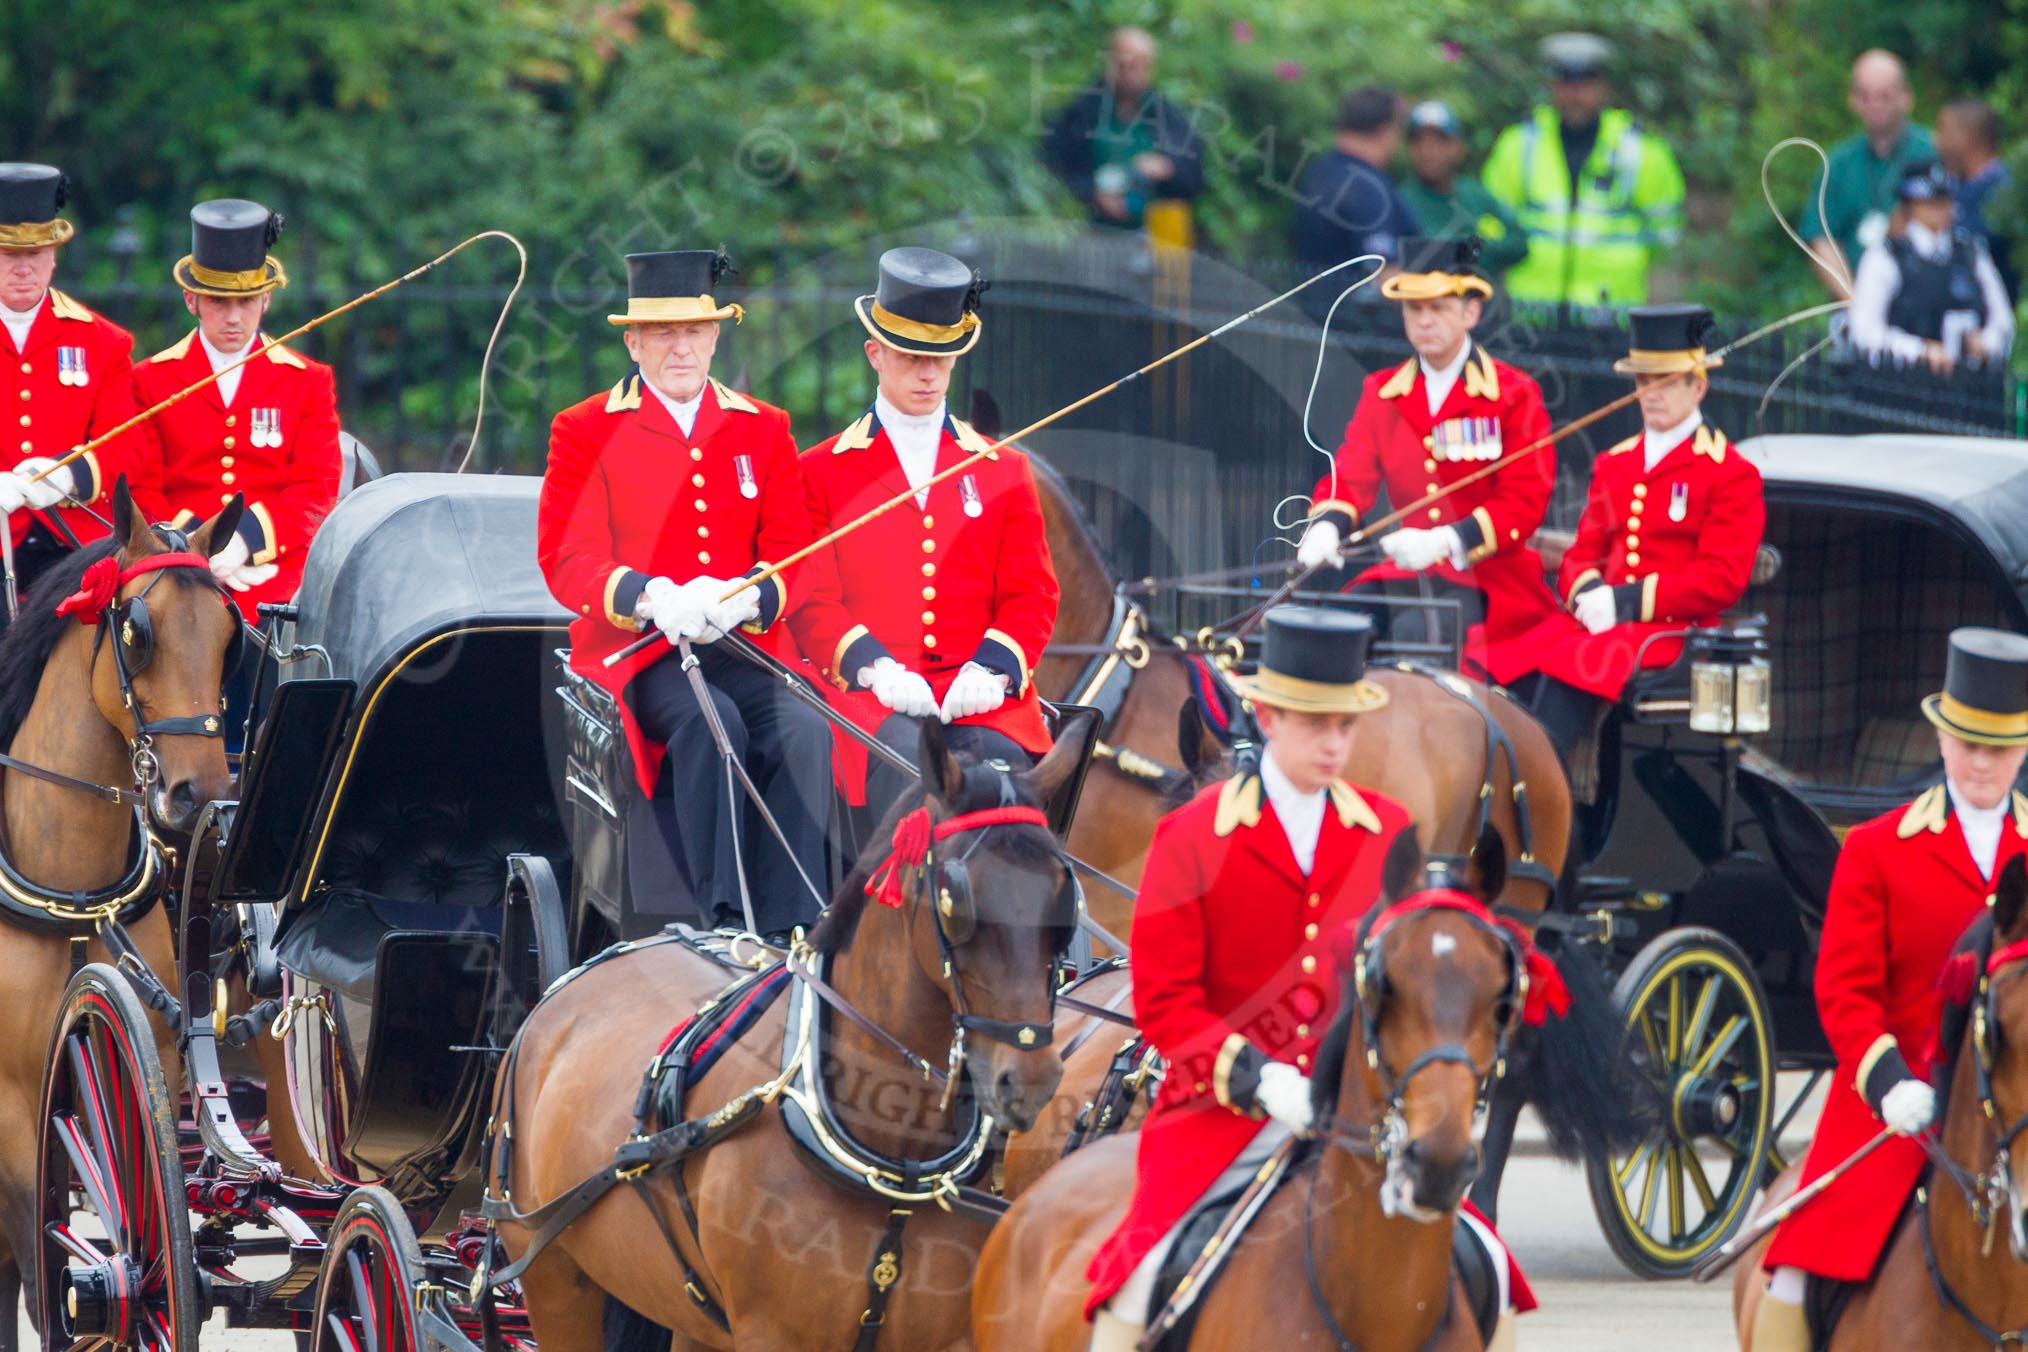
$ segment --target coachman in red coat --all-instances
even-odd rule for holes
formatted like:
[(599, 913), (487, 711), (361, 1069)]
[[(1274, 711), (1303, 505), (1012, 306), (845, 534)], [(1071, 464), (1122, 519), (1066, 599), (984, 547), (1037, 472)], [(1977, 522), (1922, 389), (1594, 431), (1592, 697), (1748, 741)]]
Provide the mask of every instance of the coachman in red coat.
[(1702, 306), (1671, 303), (1632, 310), (1632, 350), (1614, 369), (1636, 376), (1645, 430), (1598, 457), (1574, 542), (1561, 563), (1557, 590), (1570, 612), (1553, 614), (1520, 642), (1542, 679), (1535, 697), (1536, 712), (1566, 750), (1583, 733), (1598, 699), (1617, 700), (1636, 670), (1668, 667), (1681, 655), (1685, 628), (1710, 626), (1744, 595), (1763, 533), (1765, 514), (1759, 473), (1717, 429), (1704, 423), (1699, 406), (1708, 388), (1707, 371), (1719, 363), (1704, 350), (1712, 317)]
[[(1025, 764), (1051, 746), (1031, 677), (1055, 624), (1059, 593), (1032, 471), (1022, 453), (1004, 446), (952, 478), (929, 485), (928, 479), (993, 444), (946, 410), (945, 397), (955, 360), (979, 340), (978, 298), (986, 284), (959, 260), (933, 250), (903, 247), (883, 254), (877, 292), (856, 302), (879, 387), (873, 407), (845, 431), (812, 447), (801, 457), (812, 531), (820, 537), (915, 487), (913, 498), (812, 556), (806, 569), (806, 598), (788, 620), (802, 651), (827, 679), (837, 709), (913, 761), (917, 718), (935, 717), (950, 726), (952, 746)], [(849, 800), (884, 809), (904, 787), (902, 777), (884, 764), (867, 769), (864, 749), (839, 739), (839, 778)]]
[(130, 333), (51, 286), (60, 246), (74, 236), (73, 225), (58, 215), (67, 200), (67, 180), (57, 168), (41, 164), (0, 163), (0, 389), (7, 393), (6, 427), (0, 429), (0, 466), (13, 472), (0, 475), (0, 503), (15, 550), (15, 583), (22, 591), (72, 547), (104, 537), (107, 529), (81, 509), (55, 505), (64, 500), (88, 505), (103, 498), (126, 465), (131, 435), (89, 452), (36, 483), (28, 482), (74, 449), (124, 422), (133, 413)]
[[(1370, 373), (1331, 468), (1312, 489), (1312, 524), (1298, 550), (1302, 563), (1326, 562), (1384, 490), (1393, 509), (1405, 508), (1548, 436), (1550, 423), (1537, 382), (1469, 340), (1492, 286), (1477, 270), (1478, 240), (1403, 240), (1402, 255), (1411, 268), (1384, 281), (1383, 295), (1403, 302), (1405, 328), (1417, 354), (1398, 367)], [(1463, 646), (1468, 670), (1509, 682), (1531, 670), (1528, 648), (1515, 642), (1557, 609), (1543, 579), (1544, 565), (1528, 542), (1543, 520), (1555, 482), (1555, 451), (1546, 445), (1418, 511), (1380, 541), (1389, 561), (1364, 570), (1353, 582), (1354, 592), (1460, 600), (1467, 625)], [(1428, 641), (1426, 611), (1391, 605), (1382, 615), (1393, 638)]]
[(1775, 1278), (1756, 1314), (1752, 1343), (1755, 1352), (1806, 1352), (1810, 1345), (1802, 1308), (1803, 1272), (1845, 1282), (1871, 1277), (1928, 1159), (1912, 1136), (1929, 1127), (1935, 1111), (1932, 1056), (1941, 1009), (1938, 974), (1960, 936), (1987, 905), (2001, 867), (2028, 850), (2028, 797), (2012, 789), (2028, 751), (2028, 637), (1976, 627), (1951, 634), (1945, 689), (1924, 700), (1923, 711), (1938, 729), (1946, 779), (1903, 808), (1853, 829), (1844, 841), (1829, 895), (1815, 977), (1820, 1019), (1839, 1064), (1798, 1185), (1804, 1187), (1842, 1163), (1887, 1125), (1903, 1136), (1876, 1150), (1781, 1225), (1764, 1261)]
[[(554, 418), (538, 517), (538, 558), (551, 591), (573, 611), (571, 667), (614, 695), (620, 706), (641, 790), (652, 798), (671, 852), (657, 853), (629, 833), (635, 887), (661, 897), (689, 895), (707, 920), (749, 927), (742, 896), (752, 903), (751, 929), (774, 937), (813, 919), (818, 905), (796, 872), (823, 879), (829, 801), (828, 734), (821, 716), (779, 688), (765, 671), (717, 644), (736, 628), (767, 646), (799, 586), (794, 569), (726, 598), (734, 582), (792, 554), (810, 539), (804, 491), (787, 413), (729, 389), (708, 376), (722, 318), (742, 319), (742, 307), (718, 302), (712, 293), (731, 262), (720, 252), (691, 250), (628, 255), (628, 311), (614, 316), (638, 369), (613, 387), (565, 409)], [(791, 848), (787, 854), (735, 784), (675, 648), (678, 638), (689, 638), (719, 722)], [(668, 637), (609, 669), (603, 661), (652, 627)]]
[(235, 539), (211, 557), (212, 569), (250, 622), (257, 624), (259, 603), (288, 601), (298, 590), (311, 539), (336, 502), (341, 469), (334, 373), (329, 366), (267, 341), (259, 330), (274, 291), (288, 284), (282, 264), (268, 253), (283, 227), (280, 216), (253, 201), (226, 199), (202, 202), (191, 211), (193, 247), (172, 271), (198, 327), (177, 343), (135, 366), (134, 398), (149, 407), (256, 353), (252, 360), (138, 426), (130, 482), (137, 502), (153, 519), (185, 526), (206, 518), (237, 494), (247, 501)]

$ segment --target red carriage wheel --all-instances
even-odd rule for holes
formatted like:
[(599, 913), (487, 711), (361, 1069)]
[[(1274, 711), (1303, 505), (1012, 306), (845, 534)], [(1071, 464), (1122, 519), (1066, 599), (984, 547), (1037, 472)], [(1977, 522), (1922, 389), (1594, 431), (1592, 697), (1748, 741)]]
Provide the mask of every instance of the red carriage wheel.
[(318, 1280), (314, 1319), (309, 1344), (313, 1352), (418, 1352), (426, 1346), (415, 1324), (415, 1292), (424, 1275), (423, 1260), (411, 1225), (396, 1198), (379, 1186), (367, 1186), (351, 1194), (341, 1208), (327, 1237), (327, 1249)]
[(205, 1317), (194, 1259), (177, 1134), (177, 1097), (166, 1084), (148, 1014), (123, 975), (110, 966), (92, 963), (70, 981), (48, 1057), (43, 1088), (37, 1183), (40, 1234), (36, 1276), (44, 1349), (131, 1348), (144, 1352), (185, 1352), (198, 1346), (198, 1330)]

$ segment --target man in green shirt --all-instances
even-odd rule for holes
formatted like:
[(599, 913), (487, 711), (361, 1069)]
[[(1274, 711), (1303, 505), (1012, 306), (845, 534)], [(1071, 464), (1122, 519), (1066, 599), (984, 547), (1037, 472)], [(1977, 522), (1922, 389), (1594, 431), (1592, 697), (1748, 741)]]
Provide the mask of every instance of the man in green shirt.
[(1854, 61), (1847, 101), (1863, 130), (1836, 145), (1828, 155), (1828, 171), (1817, 176), (1823, 182), (1824, 210), (1820, 217), (1817, 204), (1818, 183), (1813, 182), (1799, 232), (1823, 267), (1827, 283), (1840, 298), (1846, 294), (1833, 253), (1833, 243), (1842, 254), (1846, 273), (1855, 268), (1866, 249), (1886, 238), (1899, 184), (1906, 170), (1936, 157), (1930, 132), (1909, 120), (1914, 102), (1902, 61), (1890, 52), (1872, 48)]
[(1407, 121), (1407, 153), (1411, 174), (1398, 185), (1428, 239), (1455, 240), (1476, 235), (1483, 242), (1478, 265), (1493, 281), (1528, 254), (1527, 241), (1511, 211), (1497, 201), (1475, 177), (1459, 173), (1467, 151), (1454, 111), (1441, 101), (1428, 100), (1413, 107)]

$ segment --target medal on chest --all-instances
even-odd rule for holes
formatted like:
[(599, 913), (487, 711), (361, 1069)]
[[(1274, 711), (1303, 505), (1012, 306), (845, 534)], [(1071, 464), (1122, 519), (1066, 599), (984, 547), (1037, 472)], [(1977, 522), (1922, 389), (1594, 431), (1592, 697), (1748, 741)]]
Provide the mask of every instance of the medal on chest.
[(1679, 482), (1671, 486), (1668, 518), (1673, 522), (1681, 523), (1686, 519), (1688, 510), (1689, 486), (1686, 482)]
[(249, 439), (251, 446), (267, 448), (277, 448), (282, 444), (281, 423), (281, 410), (277, 408), (255, 408), (250, 412), (251, 428)]
[(86, 365), (86, 349), (82, 347), (59, 346), (57, 350), (59, 384), (80, 387), (87, 385), (89, 377)]
[(741, 496), (748, 499), (755, 499), (758, 494), (758, 487), (750, 456), (742, 454), (734, 456), (734, 463)]
[(1467, 417), (1448, 419), (1433, 429), (1428, 443), (1434, 460), (1456, 462), (1493, 460), (1501, 456), (1502, 448), (1500, 419), (1496, 417)]
[(965, 474), (960, 481), (960, 489), (963, 512), (970, 518), (977, 518), (982, 515), (983, 506), (980, 494), (975, 478), (972, 474)]

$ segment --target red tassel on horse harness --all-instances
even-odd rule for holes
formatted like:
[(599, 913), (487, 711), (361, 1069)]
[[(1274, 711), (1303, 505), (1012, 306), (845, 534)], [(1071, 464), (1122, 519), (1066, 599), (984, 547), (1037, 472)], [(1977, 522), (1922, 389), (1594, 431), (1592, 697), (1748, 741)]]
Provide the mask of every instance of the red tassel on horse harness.
[(1978, 963), (1975, 953), (1964, 951), (1956, 954), (1945, 962), (1937, 977), (1937, 988), (1944, 1001), (1951, 1005), (1964, 1005), (1971, 999), (1977, 979)]
[(1047, 815), (1039, 808), (1013, 806), (992, 808), (948, 818), (933, 826), (926, 806), (906, 814), (897, 822), (892, 838), (892, 852), (871, 876), (863, 891), (884, 905), (899, 908), (903, 902), (902, 874), (905, 869), (920, 867), (927, 858), (932, 843), (955, 834), (1005, 824), (1028, 824), (1048, 828)]
[(89, 627), (99, 623), (105, 609), (117, 599), (119, 588), (127, 582), (152, 572), (170, 568), (202, 568), (209, 572), (209, 561), (200, 555), (185, 551), (173, 551), (149, 556), (122, 570), (115, 557), (109, 556), (96, 560), (84, 570), (79, 590), (64, 598), (54, 609), (57, 616), (75, 616), (81, 625)]

